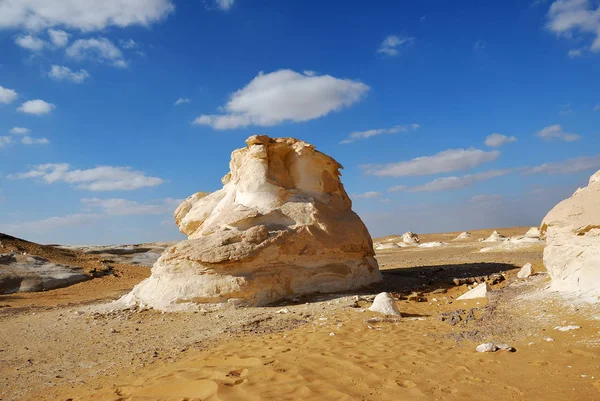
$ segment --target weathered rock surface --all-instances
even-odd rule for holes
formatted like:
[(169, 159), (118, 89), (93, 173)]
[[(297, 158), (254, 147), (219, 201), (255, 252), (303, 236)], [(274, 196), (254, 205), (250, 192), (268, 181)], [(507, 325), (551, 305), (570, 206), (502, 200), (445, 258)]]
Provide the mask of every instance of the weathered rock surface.
[(457, 298), (457, 300), (467, 300), (483, 298), (487, 298), (487, 292), (491, 290), (490, 286), (486, 283), (482, 283), (477, 286), (464, 294)]
[(418, 246), (420, 248), (430, 248), (441, 247), (447, 245), (447, 244), (443, 242), (435, 241), (436, 242), (431, 242), (423, 243)]
[(472, 237), (471, 233), (467, 232), (463, 232), (459, 234), (454, 240), (459, 240), (468, 239)]
[(233, 300), (248, 304), (262, 305), (301, 294), (342, 291), (362, 287), (381, 280), (371, 238), (361, 219), (351, 209), (351, 202), (339, 178), (341, 166), (332, 158), (315, 150), (312, 145), (292, 138), (272, 139), (266, 136), (252, 136), (246, 141), (247, 147), (232, 152), (229, 172), (223, 179), (223, 189), (210, 194), (198, 193), (185, 200), (175, 211), (175, 218), (180, 230), (190, 238), (167, 249), (153, 267), (151, 277), (141, 283), (120, 300), (119, 304), (148, 306), (163, 310), (187, 309), (198, 303), (214, 303)]
[(29, 256), (6, 254), (0, 255), (0, 294), (7, 294), (19, 292), (35, 292), (51, 290), (65, 287), (85, 281), (90, 280), (92, 276), (85, 274), (81, 268), (51, 263), (46, 259), (36, 256)]
[(368, 310), (386, 315), (396, 316), (401, 317), (401, 314), (397, 306), (394, 298), (390, 294), (386, 292), (382, 292), (377, 295), (374, 300), (372, 305)]
[(414, 233), (409, 231), (403, 234), (402, 237), (403, 242), (407, 244), (419, 244), (420, 241), (417, 234)]
[(385, 244), (379, 243), (375, 243), (374, 245), (374, 249), (377, 250), (396, 249), (400, 248), (402, 247), (395, 243), (383, 243)]
[(517, 274), (518, 279), (525, 279), (530, 277), (533, 275), (534, 271), (532, 266), (531, 263), (526, 263), (520, 270)]
[(496, 242), (505, 241), (506, 239), (506, 237), (496, 231), (492, 231), (494, 232), (486, 239), (482, 241), (485, 242)]
[(93, 245), (73, 246), (57, 246), (57, 248), (67, 249), (77, 251), (87, 254), (97, 255), (111, 260), (115, 263), (141, 265), (151, 267), (159, 258), (164, 251), (170, 246), (174, 245), (176, 242), (152, 242), (154, 243), (127, 245), (119, 245), (97, 246)]
[(584, 300), (597, 302), (600, 295), (600, 170), (590, 177), (588, 186), (577, 190), (571, 197), (561, 202), (552, 209), (542, 221), (541, 232), (546, 238), (546, 245), (543, 258), (545, 266), (552, 281), (551, 289), (558, 291), (572, 293), (579, 296)]

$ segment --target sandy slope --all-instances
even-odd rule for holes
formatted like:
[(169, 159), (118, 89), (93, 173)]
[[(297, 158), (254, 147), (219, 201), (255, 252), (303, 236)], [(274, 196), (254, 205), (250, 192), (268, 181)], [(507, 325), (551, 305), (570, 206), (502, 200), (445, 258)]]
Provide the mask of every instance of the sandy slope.
[[(356, 294), (367, 297), (385, 289), (400, 298), (398, 305), (406, 318), (396, 323), (365, 323), (374, 313), (363, 311), (370, 303), (366, 300), (355, 301), (353, 294), (306, 298), (267, 308), (223, 308), (195, 314), (173, 314), (121, 312), (102, 317), (89, 312), (79, 314), (74, 306), (116, 294), (135, 279), (87, 282), (65, 289), (21, 299), (0, 296), (0, 304), (12, 305), (0, 309), (0, 379), (0, 399), (121, 400), (428, 400), (440, 399), (473, 400), (599, 400), (600, 377), (594, 348), (599, 340), (600, 323), (592, 318), (598, 311), (585, 306), (572, 306), (552, 297), (538, 298), (548, 279), (541, 275), (526, 283), (515, 283), (516, 268), (529, 261), (540, 271), (542, 246), (538, 245), (515, 252), (479, 253), (477, 238), (488, 236), (492, 230), (473, 231), (473, 238), (441, 248), (392, 250), (377, 253), (384, 275), (384, 283)], [(495, 286), (489, 302), (458, 302), (453, 300), (468, 288), (452, 284), (452, 278), (487, 274), (507, 271), (508, 281)], [(507, 342), (518, 350), (514, 353), (478, 354), (474, 346), (486, 340)], [(464, 309), (463, 319), (473, 307), (474, 320), (453, 325), (439, 319), (441, 313)], [(449, 241), (459, 233), (421, 236), (422, 241)], [(409, 302), (406, 295), (421, 289), (427, 302)], [(555, 325), (580, 324), (581, 330), (560, 332), (553, 329)], [(527, 228), (499, 231), (506, 235), (523, 234)], [(447, 293), (434, 293), (438, 289), (447, 289)], [(32, 307), (38, 300), (44, 307)], [(276, 313), (286, 307), (290, 313)]]

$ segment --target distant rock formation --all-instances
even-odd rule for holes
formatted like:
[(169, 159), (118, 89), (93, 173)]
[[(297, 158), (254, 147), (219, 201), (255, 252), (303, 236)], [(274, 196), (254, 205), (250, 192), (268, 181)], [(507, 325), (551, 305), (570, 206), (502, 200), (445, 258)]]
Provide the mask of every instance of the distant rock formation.
[(468, 239), (472, 237), (471, 233), (467, 232), (463, 232), (457, 236), (454, 240), (459, 240)]
[(561, 202), (552, 209), (542, 221), (541, 232), (546, 238), (546, 246), (544, 250), (544, 263), (549, 274), (552, 279), (552, 289), (565, 292), (577, 293), (587, 300), (597, 302), (600, 295), (600, 170), (590, 177), (588, 187), (580, 188), (569, 198)]
[(410, 231), (403, 234), (402, 237), (403, 242), (407, 244), (419, 244), (420, 242), (418, 235)]
[(185, 200), (175, 211), (175, 218), (180, 230), (190, 238), (167, 249), (152, 269), (152, 275), (118, 301), (121, 305), (151, 307), (162, 310), (178, 310), (190, 308), (199, 303), (216, 303), (230, 300), (245, 304), (262, 305), (301, 294), (334, 292), (358, 288), (381, 280), (371, 238), (361, 219), (351, 209), (351, 202), (340, 180), (340, 165), (332, 158), (315, 150), (314, 146), (293, 138), (270, 138), (266, 136), (252, 136), (246, 140), (247, 147), (233, 151), (231, 156), (230, 171), (223, 179), (223, 188), (211, 194), (197, 193)]
[(447, 244), (447, 243), (436, 241), (434, 242), (429, 242), (421, 244), (417, 247), (422, 248), (432, 248), (446, 246)]
[(496, 242), (505, 241), (506, 239), (506, 237), (495, 230), (487, 239), (483, 240), (483, 242)]

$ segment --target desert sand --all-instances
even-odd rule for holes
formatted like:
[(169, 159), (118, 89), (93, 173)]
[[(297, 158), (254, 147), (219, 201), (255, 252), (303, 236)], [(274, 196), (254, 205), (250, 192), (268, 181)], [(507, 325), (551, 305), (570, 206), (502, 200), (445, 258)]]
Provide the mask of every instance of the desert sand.
[[(1, 400), (12, 400), (437, 400), (591, 400), (600, 398), (600, 382), (595, 348), (600, 338), (600, 325), (594, 305), (573, 303), (547, 291), (549, 280), (542, 263), (543, 243), (512, 250), (481, 253), (478, 239), (489, 237), (493, 230), (471, 230), (472, 238), (453, 242), (459, 232), (419, 236), (422, 242), (447, 242), (448, 246), (433, 248), (401, 248), (376, 252), (384, 281), (365, 289), (338, 294), (307, 296), (265, 307), (235, 307), (227, 304), (193, 313), (168, 313), (126, 310), (103, 314), (94, 312), (94, 306), (118, 298), (151, 273), (148, 267), (116, 264), (114, 274), (53, 291), (0, 295), (0, 324)], [(492, 275), (503, 272), (507, 278), (491, 286), (488, 299), (461, 301), (454, 300), (468, 290), (469, 284), (454, 285), (453, 279)], [(394, 296), (403, 318), (386, 318), (367, 309), (375, 295), (385, 290)], [(483, 342), (508, 343), (516, 352), (477, 353), (474, 348)], [(525, 263), (531, 263), (538, 274), (524, 281), (515, 277)], [(81, 255), (75, 254), (68, 262), (93, 266), (98, 255)], [(530, 227), (496, 229), (505, 236), (523, 235)], [(5, 245), (9, 247), (34, 247), (15, 240)], [(53, 248), (43, 247), (44, 257), (53, 259)], [(554, 328), (570, 326), (580, 327), (562, 332)], [(381, 243), (393, 237), (374, 239)], [(56, 258), (65, 257), (59, 249)]]

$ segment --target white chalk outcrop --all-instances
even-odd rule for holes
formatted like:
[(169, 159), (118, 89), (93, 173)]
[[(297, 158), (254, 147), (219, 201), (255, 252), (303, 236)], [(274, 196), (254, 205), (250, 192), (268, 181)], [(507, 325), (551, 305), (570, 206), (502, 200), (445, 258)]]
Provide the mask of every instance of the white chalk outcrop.
[(457, 298), (457, 302), (459, 300), (469, 300), (474, 299), (487, 298), (487, 292), (491, 290), (490, 286), (486, 283), (480, 283), (480, 284), (464, 294)]
[(192, 307), (199, 303), (216, 303), (232, 300), (245, 304), (262, 305), (301, 294), (334, 292), (359, 288), (381, 280), (371, 238), (363, 222), (351, 209), (352, 204), (340, 180), (340, 165), (332, 158), (315, 150), (314, 146), (293, 138), (270, 138), (266, 136), (252, 136), (246, 140), (247, 147), (232, 152), (229, 172), (223, 179), (223, 188), (211, 194), (198, 193), (185, 200), (175, 212), (176, 224), (189, 239), (168, 248), (152, 268), (152, 275), (117, 302), (126, 306), (136, 305), (164, 310), (180, 310)]
[(401, 313), (398, 309), (395, 299), (387, 292), (382, 292), (377, 295), (374, 300), (373, 303), (368, 310), (386, 315), (395, 316), (401, 317)]
[(495, 230), (487, 239), (483, 240), (483, 242), (498, 242), (505, 241), (506, 239), (506, 237)]
[(453, 240), (457, 241), (455, 240), (461, 240), (468, 239), (472, 237), (471, 233), (467, 232), (462, 232)]
[(550, 211), (542, 221), (541, 232), (546, 238), (546, 245), (543, 258), (545, 266), (552, 281), (552, 289), (579, 295), (585, 300), (597, 302), (600, 295), (600, 170), (590, 177), (588, 186), (577, 190), (571, 197), (561, 202)]
[(534, 273), (533, 267), (532, 267), (531, 263), (526, 263), (520, 270), (517, 274), (518, 279), (525, 279), (531, 277)]
[(429, 242), (418, 245), (419, 248), (430, 248), (446, 246), (447, 244), (447, 243), (436, 241), (434, 242)]
[(419, 244), (420, 242), (418, 235), (410, 231), (403, 234), (402, 237), (403, 242), (407, 244)]

